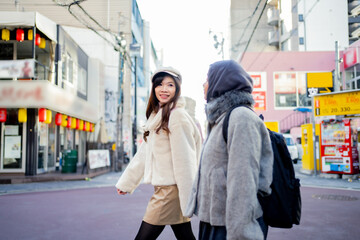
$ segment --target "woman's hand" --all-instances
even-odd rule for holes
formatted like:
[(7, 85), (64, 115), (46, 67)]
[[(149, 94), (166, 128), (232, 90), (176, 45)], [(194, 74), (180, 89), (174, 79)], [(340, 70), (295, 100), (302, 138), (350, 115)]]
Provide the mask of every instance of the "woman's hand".
[(118, 194), (121, 195), (126, 195), (127, 193), (128, 192), (124, 192), (119, 189), (117, 189)]

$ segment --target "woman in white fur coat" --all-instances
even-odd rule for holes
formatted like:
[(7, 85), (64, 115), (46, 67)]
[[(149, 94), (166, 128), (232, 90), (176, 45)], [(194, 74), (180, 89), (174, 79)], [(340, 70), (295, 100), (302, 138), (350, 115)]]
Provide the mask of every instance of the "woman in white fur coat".
[(147, 120), (144, 131), (144, 140), (137, 152), (116, 184), (117, 191), (121, 195), (128, 193), (133, 193), (136, 188), (140, 183), (142, 179), (144, 183), (152, 184), (154, 187), (154, 193), (149, 202), (139, 230), (135, 239), (156, 239), (161, 233), (166, 225), (171, 225), (177, 239), (195, 239), (191, 228), (190, 219), (184, 216), (188, 199), (191, 191), (191, 187), (197, 171), (201, 145), (201, 137), (197, 127), (184, 108), (185, 102), (180, 96), (181, 90), (180, 86), (181, 82), (181, 76), (179, 72), (172, 68), (164, 68), (155, 72), (152, 78), (152, 87), (146, 113)]

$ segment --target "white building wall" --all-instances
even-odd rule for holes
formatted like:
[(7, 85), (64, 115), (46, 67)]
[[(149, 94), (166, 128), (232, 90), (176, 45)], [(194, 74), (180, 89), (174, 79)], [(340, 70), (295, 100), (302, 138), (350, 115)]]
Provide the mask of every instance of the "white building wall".
[(348, 20), (347, 1), (331, 0), (300, 0), (298, 4), (298, 11), (304, 13), (305, 35), (305, 51), (331, 51), (335, 49), (335, 41), (339, 41), (341, 50), (349, 45), (348, 34)]

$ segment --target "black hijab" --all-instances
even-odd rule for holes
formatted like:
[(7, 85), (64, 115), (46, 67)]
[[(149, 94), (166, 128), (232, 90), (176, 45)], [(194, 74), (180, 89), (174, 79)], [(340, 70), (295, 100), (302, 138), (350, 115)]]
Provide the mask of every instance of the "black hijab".
[(220, 61), (211, 64), (208, 72), (208, 81), (207, 102), (211, 101), (211, 100), (220, 96), (229, 91), (234, 90), (238, 90), (250, 93), (252, 93), (253, 87), (253, 82), (251, 78), (248, 73), (246, 73), (244, 69), (236, 62), (232, 60), (226, 60)]

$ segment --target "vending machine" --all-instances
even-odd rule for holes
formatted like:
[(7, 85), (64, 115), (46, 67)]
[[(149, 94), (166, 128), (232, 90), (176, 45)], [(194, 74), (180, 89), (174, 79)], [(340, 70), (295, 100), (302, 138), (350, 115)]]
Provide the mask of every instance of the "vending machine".
[(350, 174), (355, 174), (359, 173), (358, 137), (358, 130), (359, 119), (351, 120), (353, 119), (349, 119), (335, 120), (333, 119), (331, 120), (322, 121), (321, 128), (321, 171), (325, 173)]

